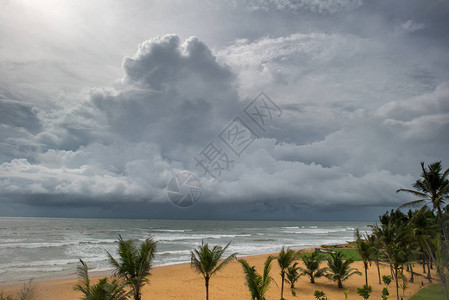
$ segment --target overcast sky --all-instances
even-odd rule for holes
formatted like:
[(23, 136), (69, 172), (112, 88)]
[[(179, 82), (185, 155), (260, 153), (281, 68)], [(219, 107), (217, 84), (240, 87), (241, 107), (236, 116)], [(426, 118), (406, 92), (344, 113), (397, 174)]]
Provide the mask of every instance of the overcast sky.
[[(396, 189), (410, 187), (420, 174), (419, 163), (441, 161), (446, 169), (449, 165), (449, 1), (379, 0), (266, 0), (233, 1), (221, 0), (196, 1), (45, 0), (0, 0), (0, 216), (63, 216), (160, 218), (283, 219), (328, 219), (375, 220), (379, 213), (413, 199), (409, 194), (395, 194)], [(167, 182), (183, 169), (199, 176), (203, 190), (198, 205), (183, 209), (172, 206), (167, 196)], [(235, 118), (239, 118), (253, 134), (249, 140), (243, 137), (228, 141)], [(270, 110), (265, 110), (262, 118), (244, 112), (263, 111), (261, 99), (251, 102), (262, 92), (272, 100), (264, 99)], [(207, 161), (205, 153), (211, 154), (211, 144), (221, 151), (214, 161)], [(211, 164), (208, 174), (197, 161)], [(213, 166), (224, 167), (220, 174)]]

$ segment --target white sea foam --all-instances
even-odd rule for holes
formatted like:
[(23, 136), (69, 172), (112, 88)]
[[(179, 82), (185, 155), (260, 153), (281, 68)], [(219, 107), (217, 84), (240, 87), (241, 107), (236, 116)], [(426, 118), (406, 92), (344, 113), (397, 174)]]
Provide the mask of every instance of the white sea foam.
[(74, 273), (81, 257), (92, 271), (111, 270), (106, 251), (117, 257), (118, 232), (124, 239), (145, 240), (150, 234), (158, 243), (154, 265), (166, 265), (189, 262), (191, 250), (201, 244), (202, 240), (212, 245), (225, 245), (231, 241), (228, 251), (230, 253), (237, 252), (239, 256), (243, 256), (278, 252), (283, 245), (295, 249), (330, 244), (342, 243), (353, 238), (353, 230), (359, 226), (362, 232), (370, 231), (367, 223), (340, 222), (296, 222), (208, 221), (110, 220), (82, 219), (0, 218), (1, 235), (0, 252), (0, 282), (11, 280), (24, 280), (35, 277)]

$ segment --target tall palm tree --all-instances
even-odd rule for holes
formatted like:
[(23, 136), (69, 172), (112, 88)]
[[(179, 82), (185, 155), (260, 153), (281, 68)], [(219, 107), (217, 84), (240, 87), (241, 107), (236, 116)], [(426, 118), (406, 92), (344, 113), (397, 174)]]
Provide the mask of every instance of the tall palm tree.
[(293, 289), (296, 282), (302, 275), (298, 270), (300, 270), (300, 267), (299, 267), (297, 262), (295, 262), (292, 266), (288, 267), (286, 273), (287, 278), (286, 279), (287, 282), (290, 283), (290, 287)]
[(281, 299), (283, 299), (283, 293), (286, 270), (293, 262), (295, 260), (298, 258), (298, 253), (288, 248), (282, 247), (282, 248), (277, 258), (278, 263), (281, 270), (280, 274), (281, 276)]
[(423, 264), (423, 273), (425, 273), (425, 266), (427, 261), (428, 271), (428, 280), (430, 277), (430, 266), (431, 254), (428, 250), (427, 244), (434, 239), (438, 231), (438, 226), (435, 222), (435, 217), (432, 211), (430, 211), (425, 205), (422, 208), (412, 213), (409, 223), (410, 234), (411, 238), (416, 244), (421, 256)]
[(149, 282), (150, 271), (152, 267), (152, 263), (156, 252), (157, 242), (150, 237), (149, 237), (138, 247), (133, 240), (124, 240), (119, 234), (119, 246), (118, 253), (120, 257), (120, 261), (118, 261), (108, 252), (110, 263), (115, 267), (115, 274), (121, 277), (125, 280), (126, 285), (130, 287), (134, 298), (134, 300), (141, 300), (141, 292), (143, 285)]
[(326, 271), (327, 271), (327, 268), (319, 268), (320, 263), (326, 258), (321, 254), (316, 252), (314, 252), (310, 254), (305, 254), (301, 256), (301, 258), (305, 266), (305, 268), (300, 268), (300, 271), (301, 269), (303, 275), (307, 275), (310, 279), (310, 283), (314, 284), (315, 283), (315, 279), (324, 276)]
[(124, 300), (128, 299), (128, 293), (124, 289), (124, 285), (120, 283), (114, 278), (111, 282), (106, 278), (100, 279), (98, 283), (94, 285), (90, 285), (90, 281), (88, 273), (88, 268), (84, 261), (80, 259), (81, 266), (80, 264), (77, 268), (77, 272), (79, 277), (79, 282), (74, 286), (74, 290), (80, 291), (85, 295), (80, 299), (87, 300)]
[(449, 195), (449, 169), (443, 172), (442, 169), (441, 162), (436, 162), (428, 165), (426, 169), (424, 162), (421, 162), (421, 167), (422, 171), (421, 175), (421, 179), (417, 180), (413, 185), (413, 189), (400, 189), (396, 191), (399, 192), (403, 191), (410, 193), (421, 198), (404, 204), (400, 207), (432, 204), (433, 210), (436, 210), (438, 215), (439, 221), (443, 231), (443, 235), (446, 242), (449, 246), (449, 238), (447, 229), (444, 223), (442, 208), (444, 204), (447, 200)]
[(405, 275), (403, 274), (403, 270), (402, 266), (410, 263), (413, 259), (413, 251), (399, 239), (398, 241), (391, 244), (386, 245), (385, 251), (390, 263), (393, 268), (396, 285), (396, 289), (397, 299), (399, 300), (399, 278), (405, 279)]
[(368, 277), (367, 272), (369, 262), (370, 263), (372, 256), (372, 252), (373, 252), (371, 244), (365, 239), (362, 239), (361, 235), (358, 229), (358, 227), (355, 232), (356, 242), (356, 248), (359, 254), (362, 259), (364, 265), (365, 275), (365, 285), (368, 286)]
[(335, 253), (330, 253), (330, 257), (327, 258), (329, 270), (329, 273), (326, 274), (326, 277), (331, 280), (337, 282), (338, 288), (343, 288), (343, 282), (347, 280), (350, 277), (356, 274), (361, 276), (363, 274), (354, 268), (350, 268), (350, 264), (354, 261), (350, 258), (344, 261), (343, 260), (343, 256), (341, 252), (337, 252)]
[(217, 246), (217, 245), (210, 249), (208, 243), (204, 244), (203, 240), (201, 244), (198, 248), (191, 251), (191, 266), (194, 270), (203, 275), (205, 281), (206, 293), (206, 300), (210, 299), (209, 298), (209, 286), (210, 278), (219, 271), (227, 264), (232, 260), (236, 258), (236, 252), (223, 259), (222, 258), (224, 253), (227, 249), (230, 244), (230, 241), (225, 247)]
[(271, 266), (271, 262), (276, 258), (273, 256), (268, 256), (264, 264), (264, 267), (262, 275), (258, 274), (254, 266), (251, 267), (246, 260), (242, 259), (237, 260), (242, 266), (245, 276), (246, 283), (251, 295), (251, 300), (265, 300), (265, 294), (267, 291), (271, 282), (275, 280), (270, 276)]
[(380, 260), (382, 256), (381, 248), (382, 246), (380, 239), (377, 237), (375, 233), (371, 233), (373, 234), (367, 235), (367, 241), (370, 243), (372, 260), (374, 260), (375, 263), (377, 268), (378, 278), (378, 283), (382, 285), (380, 269), (379, 263), (380, 265)]

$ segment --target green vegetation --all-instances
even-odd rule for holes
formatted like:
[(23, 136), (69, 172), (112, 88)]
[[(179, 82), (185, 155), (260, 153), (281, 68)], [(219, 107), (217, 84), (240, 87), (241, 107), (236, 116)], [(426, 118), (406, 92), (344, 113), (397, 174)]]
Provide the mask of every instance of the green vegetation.
[(230, 255), (222, 260), (223, 255), (226, 250), (230, 244), (230, 242), (224, 247), (219, 246), (217, 245), (212, 248), (209, 248), (209, 245), (203, 243), (196, 249), (191, 252), (191, 265), (194, 270), (203, 275), (205, 281), (206, 293), (206, 300), (209, 299), (209, 282), (212, 276), (222, 269), (222, 268), (232, 260), (236, 258), (236, 253)]
[(1, 291), (0, 296), (0, 300), (33, 300), (37, 299), (37, 285), (32, 282), (32, 280), (28, 281), (30, 282), (25, 283), (21, 289), (16, 297), (14, 298), (11, 296), (7, 296), (5, 297)]
[(327, 296), (326, 298), (324, 291), (315, 290), (314, 295), (314, 296), (316, 299), (317, 300), (327, 300)]
[[(337, 253), (337, 252), (342, 254), (343, 255), (343, 259), (351, 259), (354, 261), (362, 261), (362, 259), (358, 252), (356, 248), (329, 248), (330, 253), (316, 253), (322, 255), (324, 260), (329, 257), (331, 252)], [(314, 253), (306, 253), (301, 255), (301, 257), (309, 257)]]
[(296, 261), (293, 265), (287, 268), (286, 273), (287, 278), (286, 279), (287, 282), (290, 283), (290, 287), (293, 289), (296, 282), (302, 275), (300, 272), (298, 272), (300, 269), (297, 262)]
[(115, 274), (122, 278), (127, 286), (131, 288), (131, 292), (135, 300), (141, 300), (141, 292), (143, 285), (149, 282), (150, 271), (152, 267), (152, 263), (156, 250), (157, 242), (150, 237), (148, 237), (138, 248), (133, 240), (123, 240), (119, 234), (119, 246), (118, 253), (120, 257), (120, 261), (118, 261), (108, 252), (110, 263), (115, 267)]
[(314, 296), (316, 300), (327, 300), (326, 293), (322, 291), (317, 290), (316, 289), (314, 294), (313, 292), (313, 296)]
[(286, 250), (283, 246), (277, 258), (278, 263), (281, 270), (280, 274), (281, 276), (281, 299), (283, 299), (283, 294), (285, 277), (287, 270), (292, 263), (298, 258), (298, 253), (288, 248)]
[(422, 206), (429, 204), (432, 205), (433, 209), (437, 211), (438, 221), (442, 229), (444, 239), (449, 247), (449, 236), (447, 227), (444, 220), (442, 208), (448, 198), (449, 190), (449, 169), (448, 169), (442, 173), (442, 169), (441, 162), (436, 162), (428, 165), (426, 169), (424, 162), (421, 162), (421, 167), (422, 171), (421, 175), (421, 179), (417, 180), (413, 185), (413, 189), (400, 189), (396, 191), (399, 192), (403, 191), (410, 193), (420, 198), (420, 199), (408, 202), (401, 206), (402, 207), (421, 205)]
[(372, 292), (373, 291), (371, 286), (369, 285), (365, 285), (361, 288), (357, 288), (357, 294), (359, 294), (362, 298), (367, 299), (369, 299), (370, 295)]
[(356, 242), (356, 249), (362, 260), (364, 265), (365, 275), (365, 286), (368, 286), (368, 276), (367, 272), (368, 268), (368, 264), (370, 263), (372, 257), (373, 249), (372, 251), (373, 246), (368, 240), (366, 237), (363, 239), (358, 229), (357, 228), (355, 232)]
[(84, 261), (80, 259), (81, 265), (77, 267), (78, 278), (80, 278), (78, 284), (75, 285), (74, 289), (83, 293), (85, 295), (80, 299), (85, 300), (126, 300), (129, 293), (124, 290), (125, 284), (121, 283), (116, 279), (109, 280), (108, 278), (104, 278), (100, 279), (98, 283), (94, 285), (90, 285), (90, 281), (88, 273), (88, 268)]
[(307, 275), (310, 279), (310, 283), (314, 284), (315, 282), (315, 278), (319, 278), (320, 277), (325, 276), (325, 272), (327, 271), (327, 268), (320, 268), (319, 266), (321, 262), (325, 259), (325, 256), (319, 253), (313, 252), (315, 253), (304, 254), (301, 258), (305, 266), (305, 268), (300, 268), (301, 272), (302, 270), (302, 275)]
[(443, 290), (442, 286), (439, 284), (434, 284), (436, 285), (431, 285), (421, 290), (410, 298), (410, 300), (426, 300), (430, 299), (435, 300), (442, 300), (446, 299), (445, 297), (445, 293)]
[(350, 268), (350, 264), (353, 262), (352, 259), (343, 260), (343, 256), (340, 252), (334, 253), (336, 254), (331, 253), (329, 258), (327, 258), (329, 272), (326, 275), (327, 278), (331, 280), (336, 282), (339, 288), (343, 288), (343, 282), (350, 278), (351, 276), (356, 275), (362, 275), (357, 269)]
[(242, 265), (243, 271), (245, 275), (246, 284), (250, 292), (252, 300), (265, 300), (265, 293), (267, 292), (271, 282), (275, 280), (270, 276), (271, 266), (271, 262), (276, 258), (273, 256), (268, 256), (264, 264), (264, 267), (262, 275), (258, 274), (254, 266), (249, 266), (246, 260), (242, 259), (237, 260)]

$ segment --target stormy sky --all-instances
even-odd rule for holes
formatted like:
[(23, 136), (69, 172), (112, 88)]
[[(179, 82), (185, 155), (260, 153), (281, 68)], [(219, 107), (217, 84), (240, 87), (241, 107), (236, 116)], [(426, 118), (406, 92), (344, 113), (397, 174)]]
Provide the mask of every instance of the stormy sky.
[[(375, 220), (378, 214), (413, 199), (409, 194), (396, 194), (397, 188), (409, 188), (420, 174), (420, 162), (442, 161), (444, 168), (449, 166), (449, 1), (385, 0), (231, 0), (174, 1), (0, 0), (0, 216), (32, 216), (209, 219)], [(191, 208), (178, 208), (169, 203), (166, 184), (180, 171), (188, 171), (200, 178), (202, 193), (200, 201)], [(237, 121), (251, 138), (231, 133)]]

